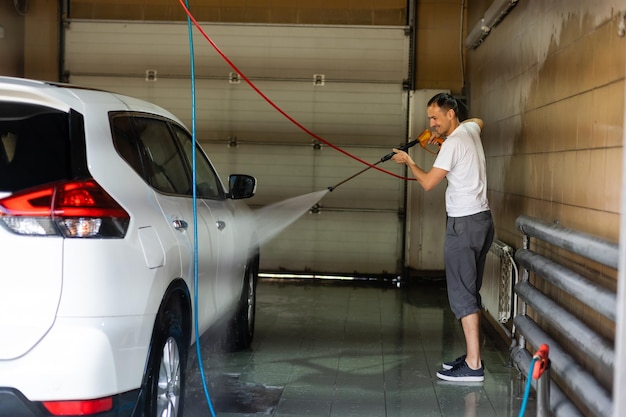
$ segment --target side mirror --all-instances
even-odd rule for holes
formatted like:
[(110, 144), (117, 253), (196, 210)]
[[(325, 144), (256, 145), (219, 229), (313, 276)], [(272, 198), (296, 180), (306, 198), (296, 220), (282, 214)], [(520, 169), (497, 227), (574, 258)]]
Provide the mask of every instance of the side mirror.
[(229, 189), (229, 197), (232, 199), (243, 199), (252, 197), (255, 193), (256, 189), (256, 179), (249, 175), (237, 174), (233, 174), (228, 177)]

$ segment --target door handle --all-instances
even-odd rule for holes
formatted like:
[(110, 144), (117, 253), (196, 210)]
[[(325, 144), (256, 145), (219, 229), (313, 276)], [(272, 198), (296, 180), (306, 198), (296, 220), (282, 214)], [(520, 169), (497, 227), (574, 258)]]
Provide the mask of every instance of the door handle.
[(185, 220), (179, 219), (176, 219), (172, 220), (172, 222), (173, 227), (177, 230), (185, 230), (188, 228), (188, 224)]
[(222, 230), (226, 227), (226, 223), (223, 221), (219, 220), (215, 222), (218, 229), (219, 230), (221, 231)]

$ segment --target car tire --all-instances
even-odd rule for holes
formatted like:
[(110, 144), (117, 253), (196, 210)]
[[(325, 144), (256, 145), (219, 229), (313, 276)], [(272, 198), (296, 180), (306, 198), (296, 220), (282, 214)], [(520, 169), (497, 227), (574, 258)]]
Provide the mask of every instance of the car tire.
[(234, 315), (227, 332), (227, 349), (231, 351), (236, 351), (248, 348), (251, 344), (254, 336), (255, 321), (256, 315), (256, 293), (259, 265), (259, 258), (257, 254), (246, 267), (241, 295)]
[(186, 371), (186, 366), (189, 349), (188, 339), (184, 334), (181, 318), (181, 309), (174, 306), (174, 308), (166, 308), (164, 312), (160, 314), (150, 351), (150, 357), (146, 371), (146, 392), (144, 417), (171, 417), (182, 416)]

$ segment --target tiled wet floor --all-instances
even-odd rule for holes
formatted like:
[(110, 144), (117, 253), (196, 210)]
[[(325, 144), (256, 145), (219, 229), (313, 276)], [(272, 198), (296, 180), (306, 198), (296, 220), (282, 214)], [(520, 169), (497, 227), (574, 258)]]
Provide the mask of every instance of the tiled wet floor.
[[(265, 416), (284, 417), (460, 417), (518, 416), (524, 388), (517, 371), (509, 366), (507, 347), (485, 338), (483, 345), (483, 358), (486, 369), (485, 383), (453, 383), (441, 381), (435, 375), (442, 361), (453, 359), (465, 352), (461, 327), (448, 308), (445, 287), (442, 282), (428, 281), (400, 288), (368, 284), (334, 285), (312, 283), (261, 281), (258, 288), (256, 335), (251, 349), (234, 353), (216, 353), (203, 346), (203, 358), (214, 410), (219, 417)], [(186, 417), (210, 416), (196, 364), (189, 374), (185, 408)], [(535, 417), (534, 391), (524, 416)]]

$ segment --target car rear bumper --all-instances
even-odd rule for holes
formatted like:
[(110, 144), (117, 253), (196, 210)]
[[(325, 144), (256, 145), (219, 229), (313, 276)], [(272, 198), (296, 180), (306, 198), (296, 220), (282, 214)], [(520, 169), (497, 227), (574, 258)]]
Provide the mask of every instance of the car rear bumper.
[[(48, 334), (32, 349), (26, 354), (16, 359), (0, 362), (0, 387), (14, 390), (32, 402), (45, 401), (65, 401), (102, 398), (138, 389), (142, 381), (155, 316), (125, 316), (123, 317), (91, 318), (58, 318)], [(7, 415), (0, 413), (0, 417)]]
[[(0, 417), (49, 417), (50, 413), (45, 408), (42, 403), (29, 401), (22, 393), (17, 390), (10, 388), (4, 388), (0, 387)], [(130, 417), (138, 415), (135, 411), (139, 390), (135, 390), (114, 396), (113, 401), (113, 408), (109, 411), (97, 414), (98, 417)]]

